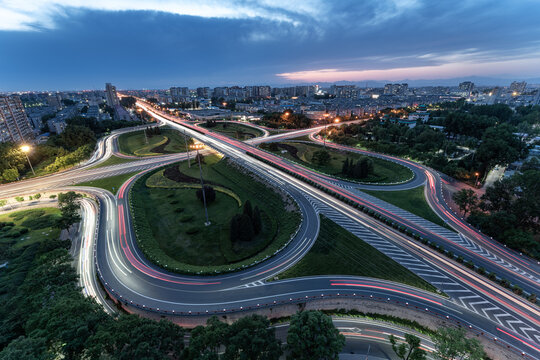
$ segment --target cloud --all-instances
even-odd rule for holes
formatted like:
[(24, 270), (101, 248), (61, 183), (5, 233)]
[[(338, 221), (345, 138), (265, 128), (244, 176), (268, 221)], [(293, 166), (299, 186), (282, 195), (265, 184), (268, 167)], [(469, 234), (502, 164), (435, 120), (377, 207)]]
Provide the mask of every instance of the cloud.
[(137, 0), (25, 0), (1, 0), (0, 5), (0, 30), (33, 31), (54, 28), (56, 18), (66, 16), (70, 10), (76, 9), (110, 11), (155, 11), (180, 15), (184, 15), (208, 18), (243, 19), (261, 18), (278, 22), (286, 22), (298, 25), (300, 20), (304, 17), (314, 18), (318, 16), (325, 7), (321, 0), (308, 0), (298, 3), (281, 0), (265, 0), (261, 1), (245, 0), (163, 0), (157, 1)]
[(394, 81), (406, 79), (440, 79), (464, 76), (490, 76), (503, 74), (507, 73), (509, 69), (514, 69), (513, 76), (540, 76), (540, 58), (536, 55), (529, 58), (509, 59), (509, 60), (485, 62), (455, 62), (436, 65), (403, 67), (399, 68), (381, 69), (352, 70), (336, 69), (324, 69), (300, 71), (275, 74), (279, 78), (290, 81), (307, 82), (333, 82), (345, 80), (350, 81), (379, 80), (387, 80)]

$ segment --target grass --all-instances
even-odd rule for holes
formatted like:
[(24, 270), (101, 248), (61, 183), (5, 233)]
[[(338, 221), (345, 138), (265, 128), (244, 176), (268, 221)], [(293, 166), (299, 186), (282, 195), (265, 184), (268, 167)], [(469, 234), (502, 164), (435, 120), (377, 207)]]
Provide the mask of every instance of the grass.
[[(199, 272), (206, 273), (227, 271), (241, 264), (249, 265), (267, 255), (272, 254), (287, 242), (300, 223), (300, 215), (291, 199), (258, 181), (241, 169), (216, 155), (206, 156), (202, 169), (204, 180), (216, 189), (216, 200), (208, 205), (208, 213), (211, 225), (205, 226), (204, 204), (196, 198), (196, 189), (201, 187), (196, 183), (178, 183), (163, 177), (163, 170), (159, 170), (138, 180), (131, 192), (134, 221), (140, 247), (150, 260), (170, 270), (181, 272)], [(243, 204), (248, 200), (260, 209), (263, 226), (262, 232), (249, 242), (230, 241), (230, 220), (236, 214), (241, 213)], [(195, 178), (199, 177), (198, 166), (189, 167), (185, 161), (174, 165), (184, 174)]]
[(126, 155), (142, 157), (182, 152), (186, 151), (184, 136), (176, 130), (164, 128), (166, 129), (161, 129), (161, 135), (148, 136), (148, 144), (146, 143), (146, 139), (143, 130), (120, 135), (118, 139), (119, 151)]
[(89, 181), (76, 184), (76, 186), (85, 186), (101, 188), (109, 191), (114, 194), (116, 194), (121, 185), (131, 177), (141, 171), (134, 171), (136, 172), (131, 172), (114, 176)]
[(299, 277), (321, 275), (349, 275), (370, 277), (388, 280), (402, 283), (426, 290), (436, 292), (436, 288), (407, 269), (326, 217), (321, 216), (321, 225), (319, 235), (311, 250), (296, 264), (279, 275), (279, 279), (294, 278)]
[(60, 234), (60, 230), (51, 226), (60, 216), (60, 211), (56, 208), (41, 208), (39, 209), (32, 209), (12, 212), (0, 215), (0, 243), (3, 249), (6, 246), (13, 246), (14, 249), (52, 238), (58, 238)]
[[(275, 143), (280, 146), (278, 150), (273, 152), (307, 167), (331, 176), (337, 176), (347, 178), (341, 171), (344, 162), (347, 158), (352, 159), (355, 163), (361, 158), (366, 156), (353, 152), (347, 152), (329, 148), (326, 149), (330, 154), (330, 161), (324, 165), (320, 165), (312, 162), (313, 154), (317, 151), (322, 150), (323, 146), (315, 144), (311, 144), (292, 142)], [(367, 156), (373, 161), (373, 172), (363, 179), (350, 178), (348, 179), (369, 183), (395, 183), (410, 180), (413, 174), (411, 170), (401, 165), (383, 159)], [(267, 150), (270, 149), (268, 144), (262, 144), (261, 147)], [(296, 150), (296, 154), (290, 152)]]
[(136, 161), (136, 159), (131, 159), (121, 158), (113, 155), (103, 162), (97, 165), (90, 167), (90, 169), (105, 167), (110, 166), (127, 163), (129, 162)]
[(452, 230), (431, 208), (425, 199), (424, 191), (424, 187), (420, 186), (409, 190), (393, 191), (384, 191), (362, 190), (364, 192), (412, 213), (436, 224)]
[[(209, 128), (207, 128), (211, 131), (218, 132), (233, 138), (241, 140), (246, 140), (262, 136), (263, 132), (255, 128), (248, 126), (240, 124), (234, 123), (224, 123), (220, 122), (215, 124), (217, 125)], [(204, 122), (200, 126), (206, 127)]]

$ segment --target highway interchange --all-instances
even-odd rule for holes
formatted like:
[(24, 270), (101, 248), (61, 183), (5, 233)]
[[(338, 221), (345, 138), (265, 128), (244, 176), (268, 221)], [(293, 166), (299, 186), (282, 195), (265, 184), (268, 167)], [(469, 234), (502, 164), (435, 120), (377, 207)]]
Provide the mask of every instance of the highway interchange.
[[(127, 181), (115, 196), (105, 190), (93, 188), (75, 188), (93, 195), (99, 206), (85, 199), (83, 206), (84, 222), (79, 264), (82, 284), (87, 294), (102, 300), (94, 271), (112, 297), (127, 307), (152, 314), (175, 316), (182, 319), (209, 314), (234, 314), (244, 311), (275, 308), (279, 305), (300, 304), (325, 301), (368, 302), (424, 312), (440, 320), (463, 325), (491, 340), (506, 343), (518, 354), (534, 358), (540, 358), (540, 313), (535, 305), (393, 229), (282, 170), (292, 171), (378, 211), (462, 256), (518, 285), (526, 291), (538, 293), (540, 273), (538, 263), (502, 246), (475, 230), (450, 210), (442, 195), (442, 182), (446, 180), (436, 172), (410, 161), (379, 154), (369, 153), (405, 165), (413, 171), (414, 177), (408, 182), (391, 186), (356, 184), (322, 175), (252, 146), (265, 141), (278, 141), (308, 134), (316, 141), (314, 135), (318, 129), (303, 130), (259, 138), (243, 143), (195, 126), (153, 109), (147, 103), (137, 103), (159, 121), (174, 127), (236, 161), (265, 180), (287, 191), (297, 202), (303, 217), (301, 226), (289, 245), (270, 259), (241, 271), (209, 277), (186, 276), (170, 273), (148, 262), (138, 249), (130, 221), (129, 190), (138, 176), (155, 168), (185, 159), (187, 154), (179, 154), (153, 157), (113, 166), (94, 167), (118, 152), (115, 138), (127, 129), (118, 131), (98, 143), (97, 151), (87, 164), (70, 171), (0, 186), (0, 197), (7, 197), (55, 189), (69, 189), (73, 184), (116, 174), (143, 171)], [(448, 297), (438, 295), (404, 285), (376, 279), (345, 276), (323, 276), (270, 282), (266, 281), (298, 261), (310, 248), (316, 239), (319, 227), (319, 213), (324, 214), (435, 286)], [(459, 233), (443, 228), (363, 193), (362, 189), (396, 190), (419, 186), (426, 183), (426, 198), (436, 213)], [(248, 153), (264, 158), (273, 165), (257, 160)], [(327, 146), (344, 148), (328, 142)], [(366, 152), (362, 150), (346, 148), (350, 151)], [(115, 311), (107, 304), (106, 311)]]

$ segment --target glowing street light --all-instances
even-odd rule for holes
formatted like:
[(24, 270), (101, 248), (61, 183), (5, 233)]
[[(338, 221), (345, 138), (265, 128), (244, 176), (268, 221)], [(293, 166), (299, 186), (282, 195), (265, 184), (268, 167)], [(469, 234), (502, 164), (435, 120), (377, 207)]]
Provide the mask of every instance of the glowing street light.
[(478, 184), (478, 178), (480, 174), (481, 173), (477, 172), (474, 174), (476, 175), (475, 186), (479, 185)]
[(31, 149), (29, 145), (22, 145), (20, 148), (20, 149), (25, 155), (32, 171), (32, 172), (35, 177), (35, 172), (33, 168), (29, 158), (28, 155), (28, 151), (29, 153)]
[(191, 149), (196, 150), (197, 154), (197, 158), (200, 172), (200, 175), (201, 189), (203, 197), (203, 202), (205, 211), (205, 215), (206, 219), (205, 226), (207, 226), (211, 224), (211, 222), (209, 221), (207, 208), (205, 191), (204, 186), (201, 163), (200, 161), (199, 150), (204, 148), (204, 144), (200, 143), (195, 143), (190, 146)]

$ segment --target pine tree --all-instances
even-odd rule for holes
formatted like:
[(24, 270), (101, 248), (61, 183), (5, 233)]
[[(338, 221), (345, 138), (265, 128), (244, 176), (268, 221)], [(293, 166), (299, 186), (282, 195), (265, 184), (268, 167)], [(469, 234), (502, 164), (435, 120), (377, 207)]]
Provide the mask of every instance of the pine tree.
[(253, 217), (253, 209), (250, 201), (248, 200), (247, 200), (244, 205), (243, 213), (249, 217), (250, 219), (250, 221)]
[(349, 159), (348, 156), (344, 162), (343, 161), (342, 171), (341, 171), (344, 176), (348, 175), (349, 171)]
[(255, 206), (252, 219), (253, 227), (255, 234), (259, 234), (262, 229), (262, 223), (260, 211), (258, 207), (259, 206)]

